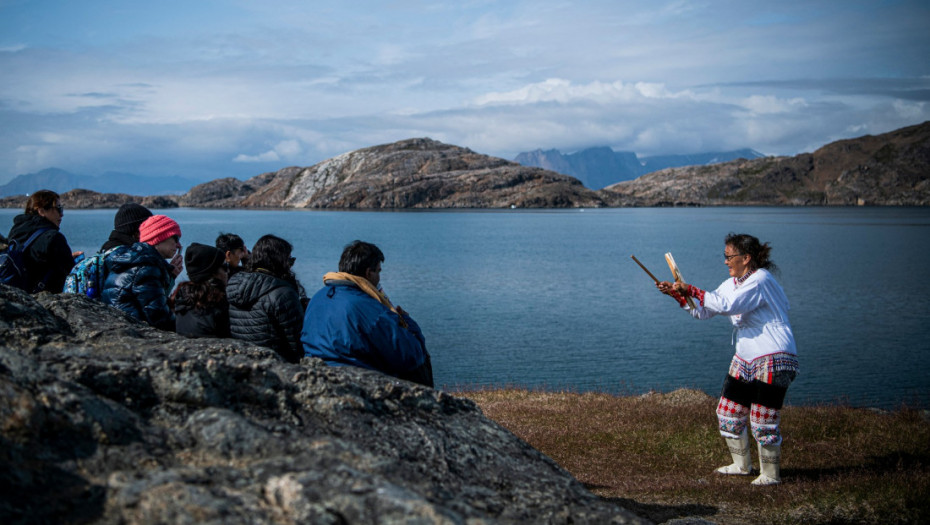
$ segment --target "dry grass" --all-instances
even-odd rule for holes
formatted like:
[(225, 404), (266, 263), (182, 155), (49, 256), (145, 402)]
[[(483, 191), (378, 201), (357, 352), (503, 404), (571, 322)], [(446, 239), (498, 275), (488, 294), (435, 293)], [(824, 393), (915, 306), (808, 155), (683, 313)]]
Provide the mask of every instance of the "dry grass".
[(515, 389), (460, 392), (478, 404), (485, 414), (555, 460), (593, 492), (659, 523), (691, 515), (722, 524), (753, 523), (882, 523), (930, 523), (930, 424), (925, 413), (904, 408), (891, 413), (837, 406), (787, 407), (782, 411), (783, 449), (781, 486), (751, 487), (752, 477), (715, 475), (714, 468), (731, 462), (725, 445), (716, 428), (716, 400), (699, 392), (685, 390), (635, 397), (619, 397), (607, 394), (537, 392)]

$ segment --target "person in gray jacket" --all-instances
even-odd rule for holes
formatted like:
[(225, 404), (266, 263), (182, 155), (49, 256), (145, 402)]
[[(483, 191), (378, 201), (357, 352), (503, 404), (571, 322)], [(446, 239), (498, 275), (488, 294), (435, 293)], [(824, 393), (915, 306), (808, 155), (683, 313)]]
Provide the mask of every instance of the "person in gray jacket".
[(291, 255), (293, 247), (288, 241), (273, 235), (264, 235), (254, 245), (247, 270), (238, 272), (229, 279), (226, 290), (229, 308), (230, 331), (233, 338), (244, 340), (273, 349), (287, 361), (297, 363), (303, 355), (300, 339), (303, 322), (303, 313), (299, 292), (300, 286), (291, 269), (295, 260)]

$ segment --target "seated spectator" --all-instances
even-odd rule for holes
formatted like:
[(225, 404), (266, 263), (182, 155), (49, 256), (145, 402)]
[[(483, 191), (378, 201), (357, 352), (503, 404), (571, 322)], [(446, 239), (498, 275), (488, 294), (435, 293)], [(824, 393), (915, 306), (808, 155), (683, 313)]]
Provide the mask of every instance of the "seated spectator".
[(289, 242), (273, 235), (265, 235), (258, 240), (253, 248), (247, 270), (239, 272), (230, 277), (226, 291), (229, 304), (230, 330), (233, 338), (245, 340), (273, 349), (287, 361), (297, 363), (303, 355), (300, 345), (300, 335), (303, 319), (303, 309), (300, 302), (299, 292), (300, 286), (291, 270), (295, 260), (291, 255), (293, 247)]
[(324, 286), (311, 299), (306, 313), (301, 339), (305, 355), (320, 358), (332, 366), (350, 365), (379, 371), (385, 374), (433, 387), (431, 362), (420, 327), (402, 308), (393, 306), (388, 298), (380, 289), (380, 276), (384, 255), (376, 245), (356, 240), (345, 248), (340, 259), (338, 273), (331, 272), (324, 275)]
[[(128, 246), (117, 247), (105, 260), (106, 278), (101, 297), (104, 303), (117, 307), (131, 316), (163, 330), (175, 331), (175, 317), (168, 304), (168, 298), (176, 277), (184, 266), (180, 256), (181, 244), (179, 240), (181, 236), (180, 227), (175, 221), (164, 215), (154, 215), (140, 224), (140, 241)], [(172, 258), (172, 263), (166, 262), (167, 258)]]
[(185, 251), (185, 263), (189, 280), (180, 283), (172, 296), (172, 301), (176, 318), (176, 333), (192, 338), (209, 337), (230, 337), (229, 314), (225, 290), (228, 278), (227, 265), (223, 252), (214, 247), (193, 242)]
[(153, 215), (151, 211), (139, 204), (133, 203), (126, 203), (119, 208), (114, 218), (114, 228), (111, 232), (108, 239), (101, 247), (100, 252), (105, 252), (113, 248), (120, 246), (130, 246), (139, 240), (139, 227), (144, 221)]
[(62, 292), (65, 279), (74, 265), (76, 257), (80, 256), (83, 252), (73, 252), (64, 236), (59, 230), (64, 211), (58, 194), (49, 190), (38, 190), (27, 199), (24, 213), (16, 216), (8, 237), (8, 241), (15, 241), (21, 246), (38, 230), (46, 230), (33, 241), (24, 254), (24, 263), (27, 274), (27, 284), (26, 291), (32, 293), (43, 291), (58, 293)]
[(228, 265), (230, 277), (248, 265), (250, 256), (250, 253), (241, 237), (232, 233), (221, 233), (217, 238), (215, 242), (216, 248), (223, 252)]

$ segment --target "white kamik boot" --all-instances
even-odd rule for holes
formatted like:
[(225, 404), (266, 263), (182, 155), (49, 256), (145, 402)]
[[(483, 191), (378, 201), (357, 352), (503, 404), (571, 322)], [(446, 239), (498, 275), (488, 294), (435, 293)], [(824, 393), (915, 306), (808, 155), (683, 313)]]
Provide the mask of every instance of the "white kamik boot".
[(725, 438), (726, 443), (733, 459), (733, 464), (721, 467), (716, 470), (717, 473), (728, 475), (749, 475), (752, 473), (750, 449), (749, 437), (746, 429), (744, 429), (738, 438)]
[(780, 474), (781, 445), (766, 445), (758, 444), (761, 473), (752, 483), (753, 485), (760, 486), (774, 485), (781, 483)]

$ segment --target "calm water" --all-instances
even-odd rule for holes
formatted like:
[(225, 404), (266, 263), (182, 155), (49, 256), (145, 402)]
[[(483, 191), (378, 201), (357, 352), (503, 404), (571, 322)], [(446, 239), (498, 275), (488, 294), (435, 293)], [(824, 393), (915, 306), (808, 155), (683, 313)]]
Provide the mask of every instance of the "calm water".
[[(335, 270), (343, 245), (357, 237), (378, 244), (387, 255), (381, 280), (393, 301), (409, 311), (424, 329), (433, 359), (436, 383), (447, 388), (506, 385), (626, 394), (691, 386), (717, 396), (732, 353), (730, 324), (724, 317), (699, 322), (678, 309), (674, 301), (658, 293), (649, 277), (629, 257), (634, 253), (658, 278), (670, 277), (663, 253), (672, 251), (687, 281), (711, 290), (728, 277), (722, 258), (724, 236), (731, 231), (747, 232), (773, 244), (773, 258), (782, 270), (778, 276), (792, 304), (791, 315), (803, 371), (789, 391), (789, 404), (847, 402), (854, 405), (894, 407), (903, 403), (930, 407), (930, 297), (926, 284), (930, 261), (930, 209), (856, 208), (706, 208), (531, 211), (393, 212), (245, 211), (180, 209), (163, 212), (181, 223), (184, 245), (194, 241), (212, 244), (219, 231), (235, 231), (251, 245), (262, 233), (277, 233), (295, 244), (296, 273), (312, 295), (326, 271)], [(94, 252), (110, 232), (114, 210), (66, 211), (62, 228), (73, 248)], [(0, 228), (6, 233), (17, 210), (0, 210)]]

